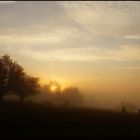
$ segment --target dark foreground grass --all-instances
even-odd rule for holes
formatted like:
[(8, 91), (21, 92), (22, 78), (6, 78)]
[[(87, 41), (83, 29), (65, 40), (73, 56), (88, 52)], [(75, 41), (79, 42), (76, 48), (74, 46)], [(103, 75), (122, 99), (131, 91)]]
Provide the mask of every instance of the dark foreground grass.
[(109, 138), (140, 138), (140, 114), (127, 114), (106, 111), (98, 110), (87, 109), (77, 108), (51, 107), (43, 105), (24, 103), (25, 104), (16, 103), (12, 103), (0, 103), (0, 138), (72, 138), (76, 139), (81, 138), (104, 138), (102, 139)]

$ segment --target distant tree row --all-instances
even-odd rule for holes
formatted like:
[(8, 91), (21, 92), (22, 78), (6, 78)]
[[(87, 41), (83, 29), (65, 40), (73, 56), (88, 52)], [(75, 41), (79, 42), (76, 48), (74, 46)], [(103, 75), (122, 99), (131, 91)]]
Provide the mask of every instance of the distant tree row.
[(41, 87), (39, 83), (39, 78), (30, 76), (26, 74), (23, 67), (19, 65), (16, 61), (13, 61), (9, 55), (5, 55), (1, 57), (0, 58), (0, 101), (3, 101), (4, 96), (12, 94), (16, 94), (19, 98), (22, 103), (24, 99), (24, 98), (29, 96), (38, 94), (39, 93), (45, 93), (45, 95), (47, 99), (47, 101), (50, 101), (54, 103), (62, 103), (68, 105), (76, 105), (81, 103), (82, 101), (82, 97), (80, 92), (78, 88), (76, 87), (67, 87), (63, 90), (61, 92), (61, 88), (60, 84), (55, 81), (51, 81), (50, 84)]
[[(50, 84), (46, 85), (45, 84), (43, 88), (42, 86), (42, 92), (47, 96), (47, 100), (52, 102), (52, 103), (61, 105), (70, 106), (76, 106), (82, 104), (83, 100), (82, 95), (80, 91), (77, 87), (73, 86), (71, 86), (67, 87), (62, 90), (61, 89), (60, 85), (55, 81), (51, 81)], [(56, 86), (54, 91), (52, 88), (53, 86), (51, 85), (55, 85)]]
[(21, 66), (16, 62), (11, 59), (9, 55), (5, 55), (1, 57), (0, 58), (0, 100), (2, 101), (4, 96), (13, 93), (17, 94), (20, 98), (21, 103), (22, 102), (24, 98), (30, 95), (33, 95), (38, 93), (39, 86), (40, 86), (38, 82), (39, 82), (39, 78), (34, 77), (27, 75), (24, 71), (23, 67)]

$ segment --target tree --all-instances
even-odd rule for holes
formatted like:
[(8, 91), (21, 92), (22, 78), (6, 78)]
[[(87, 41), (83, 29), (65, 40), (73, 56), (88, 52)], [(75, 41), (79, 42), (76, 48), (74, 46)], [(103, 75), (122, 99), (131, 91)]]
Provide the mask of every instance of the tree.
[(39, 82), (38, 84), (39, 79), (38, 78), (29, 76), (24, 73), (22, 67), (20, 67), (20, 66), (16, 64), (12, 71), (11, 70), (11, 74), (9, 84), (9, 88), (10, 86), (9, 90), (11, 89), (13, 91), (20, 97), (20, 101), (23, 102), (23, 99), (28, 96), (30, 95), (34, 95), (38, 93), (39, 93), (38, 87), (39, 89)]
[(23, 84), (22, 82), (21, 85), (20, 84), (22, 90), (19, 92), (20, 100), (22, 103), (23, 99), (23, 98), (27, 97), (25, 96), (34, 95), (40, 93), (39, 90), (40, 86), (38, 82), (39, 80), (39, 78), (35, 77), (28, 76), (26, 75), (23, 80)]
[(2, 101), (3, 100), (3, 96), (5, 95), (8, 90), (8, 84), (9, 80), (8, 82), (9, 78), (9, 72), (12, 65), (12, 60), (9, 55), (5, 55), (1, 57), (0, 60), (0, 100)]
[(3, 98), (4, 92), (4, 83), (6, 76), (5, 78), (6, 72), (4, 68), (2, 60), (0, 58), (0, 100), (4, 99)]
[(73, 106), (78, 105), (82, 103), (82, 96), (78, 88), (76, 87), (68, 87), (64, 89), (62, 93), (64, 101), (69, 103), (69, 104)]
[(23, 67), (21, 66), (16, 62), (11, 59), (9, 55), (5, 55), (1, 58), (0, 59), (0, 96), (2, 101), (4, 95), (6, 94), (10, 94), (12, 93), (8, 91), (10, 91), (15, 92), (13, 93), (17, 94), (20, 98), (21, 103), (25, 97), (31, 95), (33, 95), (40, 92), (38, 90), (39, 86), (39, 82), (38, 84), (39, 79), (35, 77), (28, 76), (24, 71)]
[(21, 86), (20, 85), (22, 84), (25, 76), (25, 73), (23, 68), (15, 62), (14, 61), (10, 69), (9, 73), (8, 86), (7, 85), (8, 91), (19, 92), (21, 89), (20, 90)]

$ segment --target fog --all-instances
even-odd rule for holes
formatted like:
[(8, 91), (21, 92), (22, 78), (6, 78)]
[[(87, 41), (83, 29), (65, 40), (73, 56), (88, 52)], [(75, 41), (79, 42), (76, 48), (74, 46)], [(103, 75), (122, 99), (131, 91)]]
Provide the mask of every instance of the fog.
[[(140, 10), (140, 2), (136, 1), (129, 1), (125, 2), (121, 1), (109, 1), (105, 2), (95, 1), (83, 1), (61, 2), (57, 1), (31, 2), (17, 2), (19, 1), (7, 2), (0, 2), (0, 56), (8, 54), (24, 68), (29, 75), (40, 77), (39, 81), (42, 87), (52, 81), (57, 81), (61, 86), (61, 92), (68, 87), (74, 87), (78, 88), (83, 100), (83, 106), (111, 109), (116, 108), (124, 102), (133, 104), (138, 108), (140, 108), (140, 55), (140, 20), (139, 16)], [(48, 98), (47, 93), (42, 93), (39, 95), (35, 95), (35, 97), (31, 97), (34, 101), (44, 103)], [(74, 99), (70, 96), (71, 101), (74, 101)]]

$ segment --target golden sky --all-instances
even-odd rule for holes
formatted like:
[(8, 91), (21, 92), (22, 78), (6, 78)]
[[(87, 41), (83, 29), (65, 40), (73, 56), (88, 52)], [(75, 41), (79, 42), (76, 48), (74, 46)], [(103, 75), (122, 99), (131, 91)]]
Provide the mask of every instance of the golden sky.
[(107, 105), (109, 108), (112, 104), (116, 105), (123, 101), (131, 102), (139, 106), (140, 96), (140, 27), (139, 29), (140, 21), (140, 2), (136, 1), (68, 1), (64, 2), (60, 1), (33, 2), (11, 1), (7, 2), (1, 1), (0, 4), (0, 55), (7, 53), (9, 54), (22, 65), (29, 74), (40, 76), (42, 84), (46, 83), (53, 79), (59, 81), (63, 88), (68, 85), (73, 85), (78, 86), (85, 95), (92, 95), (100, 101), (98, 105)]

